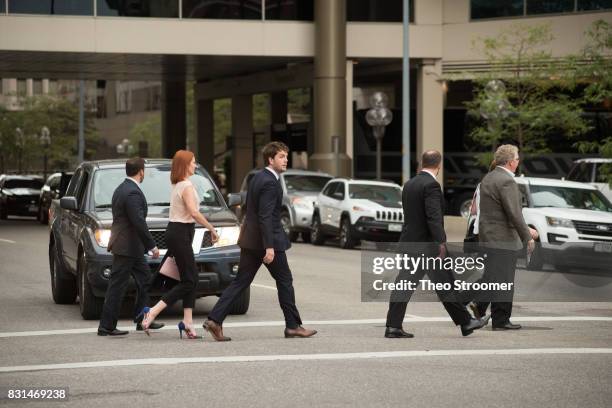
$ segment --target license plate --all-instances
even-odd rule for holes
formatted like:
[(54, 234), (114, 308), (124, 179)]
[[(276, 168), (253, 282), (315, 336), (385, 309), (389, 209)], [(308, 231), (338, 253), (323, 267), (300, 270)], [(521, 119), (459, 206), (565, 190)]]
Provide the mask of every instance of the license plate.
[(394, 232), (400, 232), (402, 229), (402, 224), (389, 224), (388, 226), (388, 230)]
[(29, 212), (34, 213), (38, 211), (38, 206), (34, 205), (31, 205), (28, 207), (29, 211)]
[(611, 243), (603, 242), (598, 242), (594, 244), (594, 251), (597, 252), (612, 253), (612, 241)]

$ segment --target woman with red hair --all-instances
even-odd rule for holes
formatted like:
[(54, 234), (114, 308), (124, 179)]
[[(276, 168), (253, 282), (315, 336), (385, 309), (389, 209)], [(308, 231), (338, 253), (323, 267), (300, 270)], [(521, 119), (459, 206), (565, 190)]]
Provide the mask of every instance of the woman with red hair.
[[(182, 299), (184, 314), (183, 320), (178, 324), (179, 334), (182, 339), (183, 330), (189, 339), (197, 338), (193, 323), (192, 313), (196, 297), (197, 269), (192, 248), (196, 222), (209, 230), (213, 243), (219, 239), (213, 227), (199, 211), (200, 198), (189, 177), (195, 173), (196, 164), (194, 154), (186, 150), (178, 150), (172, 159), (171, 177), (172, 189), (170, 201), (169, 223), (166, 232), (166, 241), (168, 248), (167, 257), (174, 257), (180, 278), (180, 283), (167, 292), (155, 306), (149, 309), (145, 308), (144, 312), (143, 328), (147, 334), (150, 323), (154, 321), (157, 315), (168, 306), (174, 304), (177, 300)], [(165, 258), (165, 262), (171, 261)]]

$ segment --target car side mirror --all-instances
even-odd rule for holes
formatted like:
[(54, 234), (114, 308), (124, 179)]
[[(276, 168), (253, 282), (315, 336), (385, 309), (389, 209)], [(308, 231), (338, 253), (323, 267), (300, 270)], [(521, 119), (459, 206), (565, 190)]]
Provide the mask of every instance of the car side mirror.
[(73, 210), (78, 210), (78, 205), (77, 201), (75, 197), (62, 197), (60, 200), (60, 206), (62, 209)]
[(228, 194), (228, 205), (230, 208), (235, 206), (242, 205), (242, 198), (240, 193), (232, 193)]

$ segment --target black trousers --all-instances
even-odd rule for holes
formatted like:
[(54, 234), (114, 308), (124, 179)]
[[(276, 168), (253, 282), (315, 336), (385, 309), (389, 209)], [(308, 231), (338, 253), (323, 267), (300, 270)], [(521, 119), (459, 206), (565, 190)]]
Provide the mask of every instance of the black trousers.
[(166, 232), (166, 241), (168, 248), (167, 256), (173, 256), (179, 270), (180, 282), (164, 295), (161, 300), (169, 306), (173, 304), (180, 299), (182, 300), (183, 308), (193, 308), (195, 304), (197, 284), (197, 268), (192, 247), (192, 243), (195, 231), (195, 223), (185, 223), (169, 222)]
[[(518, 251), (503, 249), (486, 249), (487, 257), (485, 261), (485, 270), (480, 282), (491, 283), (514, 283), (516, 264), (518, 256)], [(490, 293), (486, 294), (486, 299), (480, 300), (476, 294), (475, 298), (478, 309), (481, 315), (485, 314), (490, 303), (491, 305), (492, 326), (502, 326), (510, 320), (512, 309), (512, 302), (514, 289), (501, 293)]]
[(111, 330), (116, 328), (121, 307), (129, 281), (130, 276), (132, 276), (136, 285), (137, 294), (134, 311), (134, 321), (137, 322), (136, 317), (149, 302), (149, 291), (152, 277), (149, 266), (144, 257), (131, 257), (119, 255), (113, 255), (113, 260), (111, 276), (106, 293), (99, 327)]
[[(224, 291), (212, 310), (209, 314), (209, 319), (221, 324), (229, 313), (233, 303), (241, 294), (245, 289), (249, 287), (262, 263), (265, 255), (265, 250), (252, 250), (243, 248), (241, 251), (239, 269), (236, 277)], [(273, 262), (265, 265), (274, 279), (275, 279), (278, 293), (278, 299), (283, 312), (287, 328), (295, 329), (302, 324), (299, 313), (295, 304), (295, 298), (292, 275), (287, 260), (285, 251), (275, 251), (275, 256)]]
[[(414, 291), (406, 290), (398, 290), (391, 293), (386, 322), (386, 327), (402, 328), (403, 321), (406, 313), (407, 305)], [(450, 283), (452, 288), (452, 276), (444, 271), (428, 271), (424, 269), (419, 269), (413, 274), (405, 270), (400, 271), (395, 281), (398, 282), (404, 280), (417, 283), (420, 286), (420, 281), (426, 273), (432, 283)], [(470, 321), (471, 317), (463, 303), (443, 301), (442, 303), (455, 325), (462, 325), (466, 324)], [(437, 294), (440, 299), (450, 299), (456, 296), (452, 290), (450, 291), (437, 291)]]

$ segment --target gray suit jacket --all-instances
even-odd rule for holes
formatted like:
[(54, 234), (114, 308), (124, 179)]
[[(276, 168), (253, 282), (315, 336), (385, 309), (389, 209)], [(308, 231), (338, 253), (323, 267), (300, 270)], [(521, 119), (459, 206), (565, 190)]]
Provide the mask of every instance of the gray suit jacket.
[(520, 192), (516, 182), (504, 169), (497, 167), (485, 176), (480, 185), (480, 208), (479, 231), (479, 240), (487, 246), (494, 244), (495, 247), (506, 249), (518, 250), (523, 247), (523, 242), (528, 242), (531, 238), (528, 227), (523, 218)]

